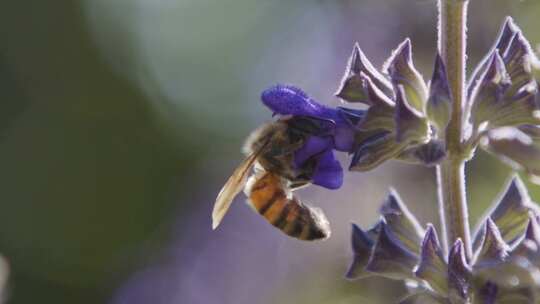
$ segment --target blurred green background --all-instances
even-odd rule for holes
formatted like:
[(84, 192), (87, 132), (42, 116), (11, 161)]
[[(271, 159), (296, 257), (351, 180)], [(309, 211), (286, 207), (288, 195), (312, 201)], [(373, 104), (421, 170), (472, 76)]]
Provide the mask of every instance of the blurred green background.
[[(239, 151), (244, 137), (261, 122), (270, 120), (270, 113), (257, 101), (261, 90), (280, 81), (301, 86), (319, 100), (335, 105), (339, 102), (332, 96), (355, 40), (378, 67), (403, 38), (412, 37), (415, 61), (426, 78), (430, 76), (436, 43), (436, 9), (434, 0), (267, 1), (263, 0), (75, 0), (31, 1), (5, 1), (0, 13), (0, 250), (7, 259), (11, 270), (8, 288), (8, 303), (386, 303), (386, 296), (397, 298), (404, 287), (384, 280), (348, 282), (342, 278), (350, 256), (348, 244), (349, 224), (353, 220), (365, 228), (376, 220), (376, 210), (389, 186), (394, 186), (423, 221), (437, 222), (433, 171), (391, 162), (367, 174), (348, 174), (346, 186), (338, 192), (307, 188), (301, 195), (327, 211), (333, 227), (333, 238), (321, 244), (302, 244), (281, 236), (241, 203), (235, 205), (218, 231), (210, 232), (210, 212), (216, 193), (241, 158)], [(513, 15), (533, 44), (540, 42), (539, 1), (471, 0), (470, 19), (469, 68), (488, 50), (505, 15)], [(510, 171), (485, 154), (468, 166), (472, 219), (476, 219), (499, 192)], [(540, 201), (540, 187), (530, 186), (532, 196)]]

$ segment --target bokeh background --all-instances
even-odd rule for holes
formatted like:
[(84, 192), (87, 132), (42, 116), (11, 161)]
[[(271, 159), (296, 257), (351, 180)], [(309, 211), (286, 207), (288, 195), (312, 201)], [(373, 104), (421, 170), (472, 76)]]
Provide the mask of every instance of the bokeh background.
[[(280, 235), (239, 200), (216, 232), (210, 230), (210, 213), (215, 195), (241, 158), (240, 145), (249, 131), (272, 116), (258, 101), (261, 90), (278, 82), (298, 85), (326, 104), (339, 104), (333, 96), (354, 42), (358, 41), (371, 60), (379, 67), (395, 46), (407, 36), (413, 40), (415, 62), (427, 79), (430, 75), (436, 47), (436, 9), (434, 0), (362, 0), (330, 1), (296, 0), (80, 0), (30, 1), (3, 1), (0, 19), (0, 252), (9, 262), (8, 303), (214, 304), (273, 303), (389, 303), (403, 292), (402, 285), (382, 280), (348, 282), (342, 278), (350, 259), (349, 232), (353, 220), (365, 228), (377, 221), (377, 208), (391, 185), (424, 222), (437, 222), (433, 171), (391, 161), (367, 174), (348, 174), (345, 186), (338, 192), (312, 188), (301, 191), (302, 198), (324, 208), (333, 226), (332, 239), (316, 244), (299, 242)], [(513, 15), (533, 44), (540, 43), (540, 1), (531, 0), (471, 0), (470, 15), (469, 65), (475, 64), (489, 48), (505, 15)], [(510, 173), (490, 156), (483, 154), (468, 166), (469, 195), (473, 222), (496, 196)], [(530, 185), (532, 196), (540, 201), (540, 187)]]

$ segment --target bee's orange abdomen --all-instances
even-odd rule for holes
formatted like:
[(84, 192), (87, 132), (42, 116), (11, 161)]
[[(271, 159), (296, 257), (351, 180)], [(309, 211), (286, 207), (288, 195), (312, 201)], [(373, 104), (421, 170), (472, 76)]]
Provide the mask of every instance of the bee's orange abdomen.
[(321, 213), (303, 204), (294, 196), (288, 197), (280, 177), (268, 172), (256, 177), (256, 179), (249, 190), (248, 196), (253, 207), (270, 223), (288, 235), (294, 237), (304, 240), (310, 240), (323, 239), (328, 237), (330, 233), (326, 219)]

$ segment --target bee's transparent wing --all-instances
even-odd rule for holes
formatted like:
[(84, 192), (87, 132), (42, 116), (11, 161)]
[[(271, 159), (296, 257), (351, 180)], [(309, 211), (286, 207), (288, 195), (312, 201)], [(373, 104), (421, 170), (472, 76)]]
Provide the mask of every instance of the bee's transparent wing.
[(216, 229), (224, 217), (235, 197), (240, 192), (247, 182), (247, 177), (255, 161), (260, 153), (259, 150), (248, 155), (236, 169), (221, 190), (218, 195), (215, 202), (212, 214), (212, 228)]

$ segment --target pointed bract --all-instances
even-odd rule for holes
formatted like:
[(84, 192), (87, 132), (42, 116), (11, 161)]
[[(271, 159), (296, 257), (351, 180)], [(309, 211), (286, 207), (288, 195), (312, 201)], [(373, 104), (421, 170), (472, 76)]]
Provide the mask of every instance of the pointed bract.
[(355, 44), (351, 57), (349, 58), (348, 65), (339, 87), (335, 94), (338, 97), (349, 102), (361, 102), (369, 105), (372, 103), (366, 90), (364, 81), (360, 75), (365, 74), (371, 79), (381, 92), (390, 96), (392, 92), (391, 85), (387, 79), (375, 69), (360, 48), (358, 44)]
[(420, 262), (415, 272), (416, 276), (426, 281), (433, 290), (442, 295), (446, 294), (448, 290), (448, 268), (434, 227), (429, 223), (421, 248), (421, 257)]
[(371, 104), (366, 113), (365, 117), (359, 122), (358, 127), (362, 131), (385, 130), (393, 131), (395, 127), (394, 124), (394, 110), (395, 106), (394, 102), (387, 97), (378, 89), (370, 78), (361, 72), (360, 76), (365, 84), (366, 90)]
[(395, 139), (395, 133), (383, 130), (382, 131), (374, 132), (365, 138), (361, 139), (351, 161), (350, 170), (355, 171), (368, 171), (378, 166), (384, 162), (395, 157), (401, 153), (408, 146), (404, 143), (398, 143)]
[(503, 60), (498, 49), (495, 49), (490, 56), (487, 64), (487, 68), (481, 77), (471, 97), (472, 103), (471, 115), (476, 128), (485, 121), (492, 123), (495, 118), (498, 114), (497, 111), (500, 111), (500, 107), (506, 91), (511, 84), (510, 78), (506, 71)]
[[(511, 243), (523, 234), (527, 226), (530, 212), (533, 212), (538, 208), (533, 205), (525, 187), (518, 176), (513, 176), (509, 181), (508, 185), (503, 193), (493, 206), (487, 216), (492, 219), (500, 232), (502, 239), (507, 243)], [(481, 238), (480, 229), (477, 229), (474, 242), (475, 248), (480, 244)]]
[(394, 115), (396, 130), (396, 142), (404, 142), (408, 144), (419, 143), (425, 143), (430, 139), (429, 126), (426, 119), (421, 112), (412, 107), (409, 103), (405, 92), (405, 88), (400, 84), (397, 88), (395, 117)]
[(387, 225), (382, 222), (380, 229), (380, 231), (371, 256), (365, 269), (378, 275), (393, 279), (401, 280), (405, 279), (414, 278), (413, 269), (418, 260), (417, 255), (410, 251), (389, 233)]
[(502, 262), (508, 257), (509, 247), (504, 241), (497, 227), (490, 217), (488, 218), (485, 225), (482, 245), (478, 251), (476, 255), (474, 264), (474, 268), (492, 267), (494, 265)]
[(468, 92), (468, 96), (470, 96), (479, 79), (484, 72), (487, 66), (492, 54), (494, 50), (499, 50), (503, 54), (505, 53), (512, 40), (515, 35), (519, 30), (513, 21), (512, 17), (506, 17), (505, 21), (502, 26), (497, 39), (491, 50), (487, 53), (490, 54), (484, 58), (477, 66), (471, 75), (470, 80), (467, 87)]
[[(488, 122), (489, 129), (506, 126), (513, 126), (523, 124), (540, 124), (540, 117), (536, 114), (539, 109), (538, 98), (538, 85), (533, 74), (533, 69), (540, 65), (539, 60), (531, 49), (530, 44), (519, 29), (508, 19), (503, 32), (504, 39), (498, 44), (501, 48), (495, 48), (492, 52), (490, 58), (485, 64), (483, 75), (476, 81), (469, 101), (472, 105), (472, 117), (476, 128), (483, 122)], [(502, 74), (504, 66), (504, 80), (497, 84), (498, 74)]]
[(466, 260), (464, 247), (461, 239), (458, 239), (450, 249), (448, 261), (448, 279), (449, 295), (451, 302), (459, 301), (467, 298), (470, 292), (470, 287), (471, 270)]
[(427, 87), (420, 73), (416, 69), (413, 64), (412, 57), (412, 53), (410, 40), (408, 38), (400, 44), (383, 66), (383, 71), (389, 75), (394, 87), (403, 86), (406, 97), (412, 107), (421, 113), (424, 113), (427, 96)]
[(443, 134), (450, 118), (452, 100), (445, 66), (443, 61), (439, 54), (437, 54), (432, 79), (430, 83), (429, 96), (426, 107), (426, 111), (428, 118), (438, 127), (439, 134)]
[(371, 274), (364, 270), (364, 269), (368, 262), (372, 249), (374, 245), (374, 240), (371, 239), (368, 234), (359, 227), (353, 223), (352, 227), (351, 242), (353, 253), (353, 260), (346, 274), (346, 278), (351, 279), (357, 279), (369, 276)]
[(400, 242), (410, 251), (419, 255), (420, 251), (419, 245), (424, 234), (424, 231), (412, 213), (408, 209), (394, 189), (391, 189), (380, 209), (380, 212), (386, 223), (387, 232)]

